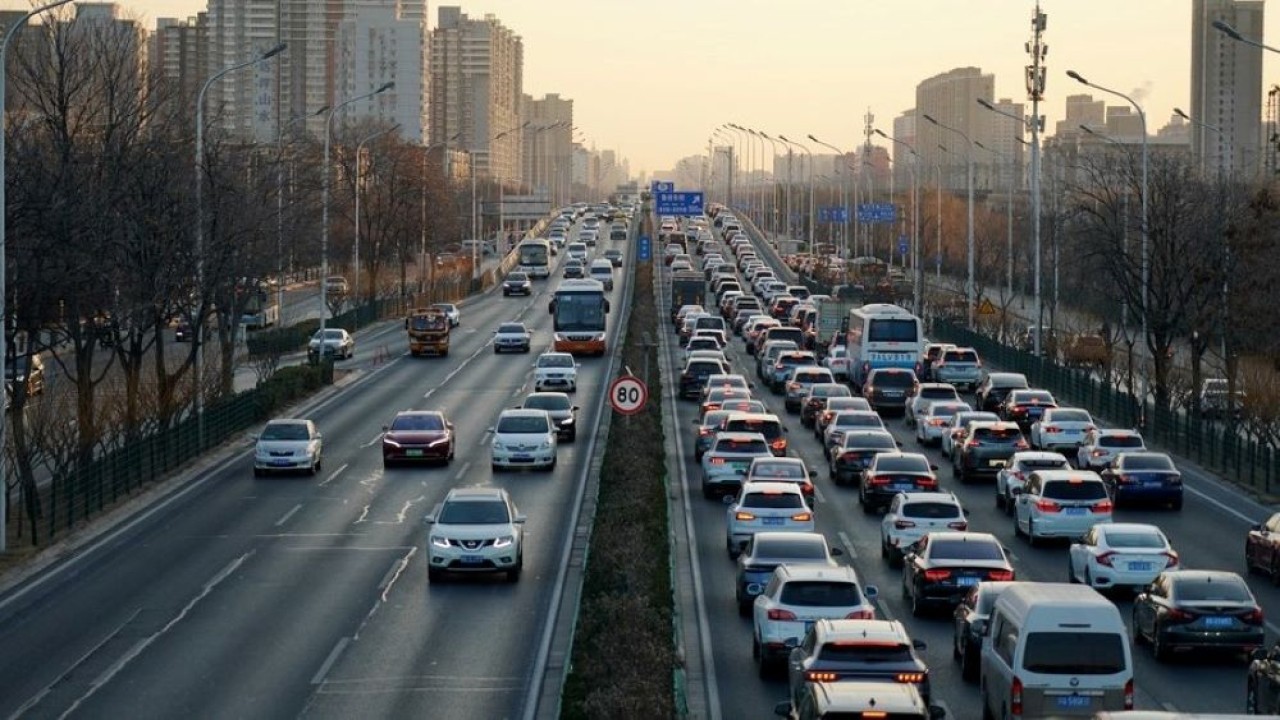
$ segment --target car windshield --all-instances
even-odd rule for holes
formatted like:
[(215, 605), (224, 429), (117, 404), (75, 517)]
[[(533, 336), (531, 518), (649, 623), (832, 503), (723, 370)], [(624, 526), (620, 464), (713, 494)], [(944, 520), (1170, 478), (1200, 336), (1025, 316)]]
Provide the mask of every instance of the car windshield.
[(454, 501), (445, 503), (437, 520), (440, 524), (462, 525), (473, 524), (500, 524), (510, 522), (510, 517), (506, 504), (499, 501)]
[(321, 333), (323, 333), (324, 340), (341, 340), (343, 336), (344, 331), (340, 329), (327, 329), (323, 331), (319, 331), (315, 334), (314, 339), (318, 339), (322, 337)]
[(551, 394), (549, 395), (533, 395), (527, 398), (524, 403), (524, 408), (547, 410), (567, 410), (571, 408), (571, 402), (567, 395), (559, 394)]
[(761, 509), (793, 509), (805, 507), (803, 499), (799, 494), (774, 491), (766, 491), (762, 492), (747, 492), (741, 503), (742, 507)]
[(1127, 454), (1122, 457), (1121, 462), (1124, 470), (1128, 471), (1137, 470), (1145, 470), (1172, 471), (1176, 469), (1171, 460), (1167, 456), (1158, 454)]
[(1247, 602), (1252, 601), (1252, 596), (1244, 583), (1236, 578), (1217, 577), (1212, 579), (1207, 578), (1181, 579), (1174, 584), (1173, 597), (1179, 602), (1211, 602), (1215, 601), (1234, 602)]
[(897, 448), (897, 444), (893, 437), (882, 433), (875, 433), (873, 434), (851, 434), (845, 436), (843, 444), (846, 448), (854, 447), (862, 449), (882, 449), (893, 450)]
[(302, 423), (270, 423), (265, 427), (260, 436), (262, 440), (276, 441), (307, 440), (311, 437), (307, 426)]
[(742, 440), (738, 439), (722, 439), (717, 442), (715, 452), (720, 453), (749, 454), (769, 454), (768, 446), (765, 440), (761, 439)]
[(1107, 498), (1108, 494), (1105, 485), (1098, 481), (1064, 480), (1045, 483), (1042, 493), (1043, 497), (1059, 500), (1098, 500)]
[(1023, 669), (1035, 673), (1075, 675), (1109, 675), (1122, 672), (1127, 668), (1122, 635), (1118, 633), (1046, 632), (1033, 632), (1028, 634), (1023, 657)]
[(922, 456), (909, 455), (901, 456), (888, 456), (880, 455), (875, 465), (876, 472), (886, 472), (890, 473), (897, 472), (926, 473), (931, 472), (928, 459)]
[(832, 411), (845, 410), (853, 410), (870, 409), (864, 406), (865, 400), (861, 398), (833, 398), (827, 402), (827, 409)]
[(728, 431), (761, 433), (768, 441), (782, 436), (784, 432), (780, 423), (776, 420), (754, 419), (729, 420), (724, 429)]
[(1091, 422), (1092, 420), (1088, 412), (1081, 410), (1069, 409), (1063, 410), (1054, 410), (1050, 418), (1052, 422)]
[(1065, 457), (1046, 457), (1026, 458), (1016, 461), (1020, 469), (1025, 470), (1048, 469), (1061, 469), (1067, 467), (1067, 461)]
[(765, 463), (757, 462), (751, 469), (751, 477), (759, 478), (803, 479), (807, 477), (805, 469), (802, 465), (794, 463)]
[(819, 660), (824, 662), (839, 663), (908, 663), (914, 660), (910, 646), (903, 644), (891, 644), (880, 642), (864, 644), (856, 642), (833, 642), (824, 644), (819, 652)]
[(545, 368), (567, 368), (574, 367), (575, 362), (572, 356), (566, 355), (544, 355), (539, 358), (538, 366)]
[(1015, 403), (1026, 404), (1050, 404), (1054, 402), (1052, 395), (1048, 392), (1030, 391), (1014, 392), (1013, 399)]
[(435, 415), (415, 415), (402, 415), (395, 418), (390, 429), (394, 431), (439, 431), (444, 429), (444, 424), (441, 418)]
[(978, 358), (975, 351), (964, 351), (948, 350), (941, 355), (945, 363), (960, 362), (977, 362)]
[(527, 281), (528, 277), (525, 273), (519, 272), (513, 272), (508, 275), (508, 281)]
[(1132, 435), (1104, 435), (1099, 438), (1098, 444), (1103, 447), (1118, 448), (1140, 448), (1144, 447), (1143, 441), (1140, 437)]
[(786, 583), (782, 589), (779, 600), (784, 604), (794, 606), (821, 607), (851, 607), (861, 604), (861, 595), (856, 584), (843, 581), (809, 580), (799, 580)]
[(876, 413), (867, 411), (854, 411), (838, 413), (832, 423), (835, 428), (862, 427), (883, 427), (883, 421)]
[(1025, 377), (1019, 374), (993, 374), (991, 377), (991, 386), (995, 388), (1009, 389), (1012, 388), (1027, 388), (1027, 382)]
[(1167, 544), (1164, 538), (1156, 532), (1124, 531), (1107, 530), (1104, 534), (1106, 545), (1115, 548), (1166, 548)]
[(501, 334), (522, 334), (526, 332), (525, 327), (519, 324), (503, 324), (499, 326), (498, 331)]
[(544, 434), (549, 432), (546, 418), (542, 416), (507, 416), (500, 419), (495, 432), (502, 434)]
[[(911, 387), (915, 381), (913, 374), (908, 372), (876, 372), (873, 379), (869, 383), (877, 387), (885, 387), (904, 388)], [(954, 392), (941, 397), (955, 397)]]
[(832, 379), (829, 373), (820, 373), (801, 370), (797, 370), (793, 376), (793, 380), (798, 383), (805, 384), (810, 384), (831, 382)]
[(828, 552), (824, 542), (817, 538), (793, 539), (768, 539), (757, 536), (754, 541), (753, 554), (756, 561), (769, 562), (777, 562), (814, 560), (823, 561), (828, 559)]
[(1001, 561), (1005, 560), (1003, 550), (997, 542), (989, 540), (981, 540), (941, 539), (930, 542), (929, 559), (934, 560), (990, 560)]
[(839, 396), (849, 396), (852, 391), (846, 386), (835, 384), (831, 384), (812, 387), (811, 393), (814, 397), (825, 398)]
[(928, 519), (949, 519), (961, 517), (961, 509), (953, 503), (945, 502), (926, 501), (924, 502), (913, 502), (905, 503), (901, 509), (900, 514), (905, 517)]
[(919, 323), (915, 318), (902, 319), (878, 318), (870, 320), (866, 341), (872, 343), (891, 342), (914, 343), (920, 339), (917, 334)]
[(701, 424), (703, 428), (710, 427), (714, 428), (719, 426), (730, 413), (725, 411), (718, 410), (707, 413), (704, 417)]
[(933, 417), (940, 418), (949, 418), (959, 412), (963, 411), (966, 406), (962, 405), (948, 405), (936, 404), (929, 407), (928, 414)]
[(957, 394), (954, 388), (925, 387), (921, 389), (919, 397), (925, 399), (933, 399), (956, 398)]

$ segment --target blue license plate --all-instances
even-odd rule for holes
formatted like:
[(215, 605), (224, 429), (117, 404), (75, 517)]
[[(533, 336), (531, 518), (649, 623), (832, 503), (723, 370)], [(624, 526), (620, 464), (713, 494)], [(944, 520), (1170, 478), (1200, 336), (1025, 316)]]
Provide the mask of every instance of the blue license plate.
[(472, 565), (479, 564), (483, 562), (483, 558), (480, 556), (469, 555), (465, 555), (460, 558), (460, 562), (464, 564)]
[(276, 466), (290, 466), (294, 463), (290, 460), (278, 459), (272, 461), (272, 464)]
[(763, 524), (772, 526), (777, 525), (784, 525), (784, 518), (779, 518), (767, 517), (763, 519)]
[(532, 455), (522, 454), (517, 454), (513, 456), (513, 460), (520, 461), (532, 461), (533, 459)]
[(1153, 481), (1147, 481), (1143, 482), (1143, 488), (1159, 488), (1163, 486), (1163, 482), (1157, 480)]
[(1230, 627), (1233, 623), (1233, 618), (1224, 616), (1203, 617), (1203, 623), (1206, 628), (1219, 628)]
[(974, 586), (980, 583), (980, 578), (971, 576), (964, 576), (956, 578), (956, 583), (958, 586), (965, 587)]
[(1077, 507), (1069, 507), (1064, 509), (1064, 513), (1067, 515), (1076, 516), (1082, 516), (1087, 514), (1089, 508)]
[(914, 483), (899, 483), (891, 486), (892, 490), (896, 492), (908, 492), (915, 489)]
[(1127, 568), (1131, 571), (1151, 571), (1154, 567), (1153, 562), (1129, 562)]
[(1057, 700), (1057, 707), (1067, 709), (1089, 708), (1091, 704), (1091, 700), (1090, 696), (1073, 695), (1068, 696), (1059, 696)]

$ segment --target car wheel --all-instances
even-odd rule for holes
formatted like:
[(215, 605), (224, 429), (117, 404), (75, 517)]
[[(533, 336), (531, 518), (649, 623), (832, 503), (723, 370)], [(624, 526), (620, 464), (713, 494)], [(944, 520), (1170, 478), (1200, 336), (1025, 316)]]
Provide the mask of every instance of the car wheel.
[(870, 515), (874, 513), (875, 509), (864, 497), (860, 491), (859, 496), (859, 504), (865, 514)]
[(715, 499), (716, 495), (713, 488), (709, 486), (704, 485), (702, 489), (703, 493), (705, 499)]
[(1181, 511), (1183, 506), (1183, 500), (1180, 496), (1179, 498), (1173, 501), (1170, 505), (1171, 510), (1176, 511)]
[(761, 652), (757, 665), (758, 673), (758, 677), (763, 680), (769, 680), (772, 676), (772, 663), (767, 660)]
[(1013, 520), (1014, 530), (1015, 537), (1023, 537), (1024, 535), (1020, 525), (1015, 511), (1013, 516)]
[(522, 554), (517, 559), (516, 565), (512, 568), (506, 571), (506, 580), (510, 583), (514, 583), (518, 581), (520, 577), (522, 569), (523, 561)]
[(443, 572), (435, 568), (428, 568), (428, 581), (432, 583), (437, 583), (443, 581)]
[[(752, 600), (739, 598), (736, 600), (737, 610), (740, 617), (750, 617), (752, 606)], [(758, 651), (758, 647), (755, 647), (753, 641), (753, 653)]]
[(1093, 582), (1090, 569), (1086, 566), (1083, 582), (1086, 586), (1093, 587)]
[(500, 354), (501, 351), (499, 347), (495, 345), (494, 348), (494, 354)]
[(1143, 645), (1146, 641), (1146, 637), (1142, 632), (1139, 624), (1136, 610), (1131, 613), (1132, 643), (1134, 646)]
[(504, 470), (501, 465), (497, 463), (492, 463), (491, 466), (492, 471), (495, 475), (500, 473)]
[(913, 592), (910, 598), (910, 608), (912, 616), (918, 618), (924, 616), (925, 606), (920, 602), (918, 591), (917, 592)]
[(1034, 531), (1034, 522), (1032, 518), (1028, 518), (1026, 537), (1027, 541), (1030, 546), (1035, 547), (1037, 543), (1037, 538)]
[(1004, 509), (1006, 505), (1006, 500), (1004, 494), (997, 488), (995, 495), (995, 506), (1000, 509)]
[(758, 661), (761, 656), (761, 652), (759, 643), (757, 639), (753, 636), (752, 645), (752, 659)]
[(1268, 572), (1270, 581), (1274, 585), (1280, 586), (1280, 555), (1272, 558), (1271, 566)]
[(265, 475), (265, 471), (263, 469), (255, 467), (253, 473), (255, 477), (262, 477)]
[(995, 717), (990, 708), (989, 699), (984, 689), (981, 697), (982, 707), (982, 720), (995, 720)]

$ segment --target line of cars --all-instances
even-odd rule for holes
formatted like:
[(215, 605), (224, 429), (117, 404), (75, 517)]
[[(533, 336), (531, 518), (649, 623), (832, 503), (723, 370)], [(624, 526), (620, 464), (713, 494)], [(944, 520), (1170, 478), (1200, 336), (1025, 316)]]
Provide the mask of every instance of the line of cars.
[[(898, 405), (920, 445), (940, 445), (960, 483), (994, 479), (996, 505), (1009, 508), (1019, 533), (1035, 544), (1053, 537), (1069, 537), (1064, 583), (1020, 583), (1010, 555), (993, 534), (971, 532), (964, 508), (932, 478), (931, 487), (910, 487), (888, 472), (872, 472), (892, 493), (881, 521), (882, 553), (888, 563), (903, 567), (903, 597), (915, 613), (942, 607), (953, 620), (953, 651), (965, 678), (981, 682), (984, 717), (1084, 715), (1133, 707), (1133, 645), (1150, 643), (1161, 661), (1181, 651), (1220, 649), (1252, 659), (1248, 685), (1249, 711), (1276, 712), (1280, 696), (1280, 649), (1264, 650), (1263, 613), (1241, 577), (1229, 572), (1183, 569), (1179, 555), (1156, 524), (1112, 522), (1113, 510), (1122, 504), (1182, 507), (1181, 475), (1169, 456), (1146, 450), (1137, 431), (1099, 428), (1084, 409), (1060, 407), (1050, 394), (1027, 386), (1025, 379), (979, 369), (959, 384), (976, 392), (971, 407), (953, 387), (931, 398), (913, 373), (910, 387)], [(745, 302), (747, 280), (723, 273), (717, 267), (705, 270), (715, 280), (705, 303), (719, 305), (758, 362), (757, 379), (765, 387), (802, 385), (786, 404), (822, 441), (832, 479), (858, 485), (862, 499), (868, 470), (879, 459), (905, 455), (890, 434), (878, 447), (829, 446), (827, 432), (841, 415), (864, 412), (865, 389), (812, 393), (828, 384), (795, 382), (798, 369), (817, 366), (816, 358), (800, 356), (800, 345), (765, 347), (760, 338), (783, 323), (735, 308)], [(824, 645), (815, 623), (776, 646), (776, 639), (756, 631), (753, 652), (762, 661), (786, 658), (791, 697), (775, 709), (781, 716), (814, 717), (867, 700), (862, 690), (849, 697), (841, 685), (858, 674), (812, 673), (795, 680), (796, 660)], [(1280, 513), (1251, 531), (1250, 571), (1280, 572)], [(755, 568), (758, 558), (787, 558), (775, 530), (761, 527), (751, 540), (726, 536), (730, 552), (739, 545), (738, 563)], [(766, 572), (755, 573), (746, 587), (739, 572), (738, 608), (753, 610), (753, 627), (769, 621), (779, 596), (760, 601), (766, 617), (757, 618), (749, 590), (767, 590), (773, 580)], [(706, 476), (706, 451), (715, 445), (720, 409), (698, 421), (696, 447)], [(1118, 590), (1133, 597), (1132, 637), (1122, 621), (1118, 605), (1098, 592)], [(937, 359), (981, 367), (971, 348), (940, 347)], [(829, 566), (835, 553), (797, 552), (798, 562)], [(729, 528), (750, 488), (744, 478), (730, 505)], [(878, 435), (876, 429), (851, 427), (843, 432), (857, 440)], [(682, 328), (700, 308), (671, 308)], [(794, 544), (813, 531), (799, 524), (791, 528)], [(733, 401), (743, 403), (759, 403), (749, 392)], [(799, 510), (792, 492), (785, 501), (790, 511)], [(695, 378), (682, 388), (691, 396), (699, 382)], [(893, 402), (881, 397), (880, 410), (894, 410)], [(837, 462), (843, 452), (851, 455), (848, 468)], [(698, 350), (712, 350), (716, 342), (699, 343)], [(946, 371), (926, 377), (939, 384)], [(929, 478), (927, 459), (918, 476)], [(731, 372), (727, 356), (719, 373)], [(688, 326), (690, 343), (699, 330)]]

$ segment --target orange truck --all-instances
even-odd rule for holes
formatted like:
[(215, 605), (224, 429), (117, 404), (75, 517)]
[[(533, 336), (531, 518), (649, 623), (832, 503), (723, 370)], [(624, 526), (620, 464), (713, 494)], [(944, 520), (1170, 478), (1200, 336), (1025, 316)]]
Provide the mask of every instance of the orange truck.
[(447, 316), (443, 310), (436, 308), (419, 308), (412, 311), (405, 321), (411, 356), (434, 354), (444, 357), (448, 355), (450, 342), (450, 325)]

